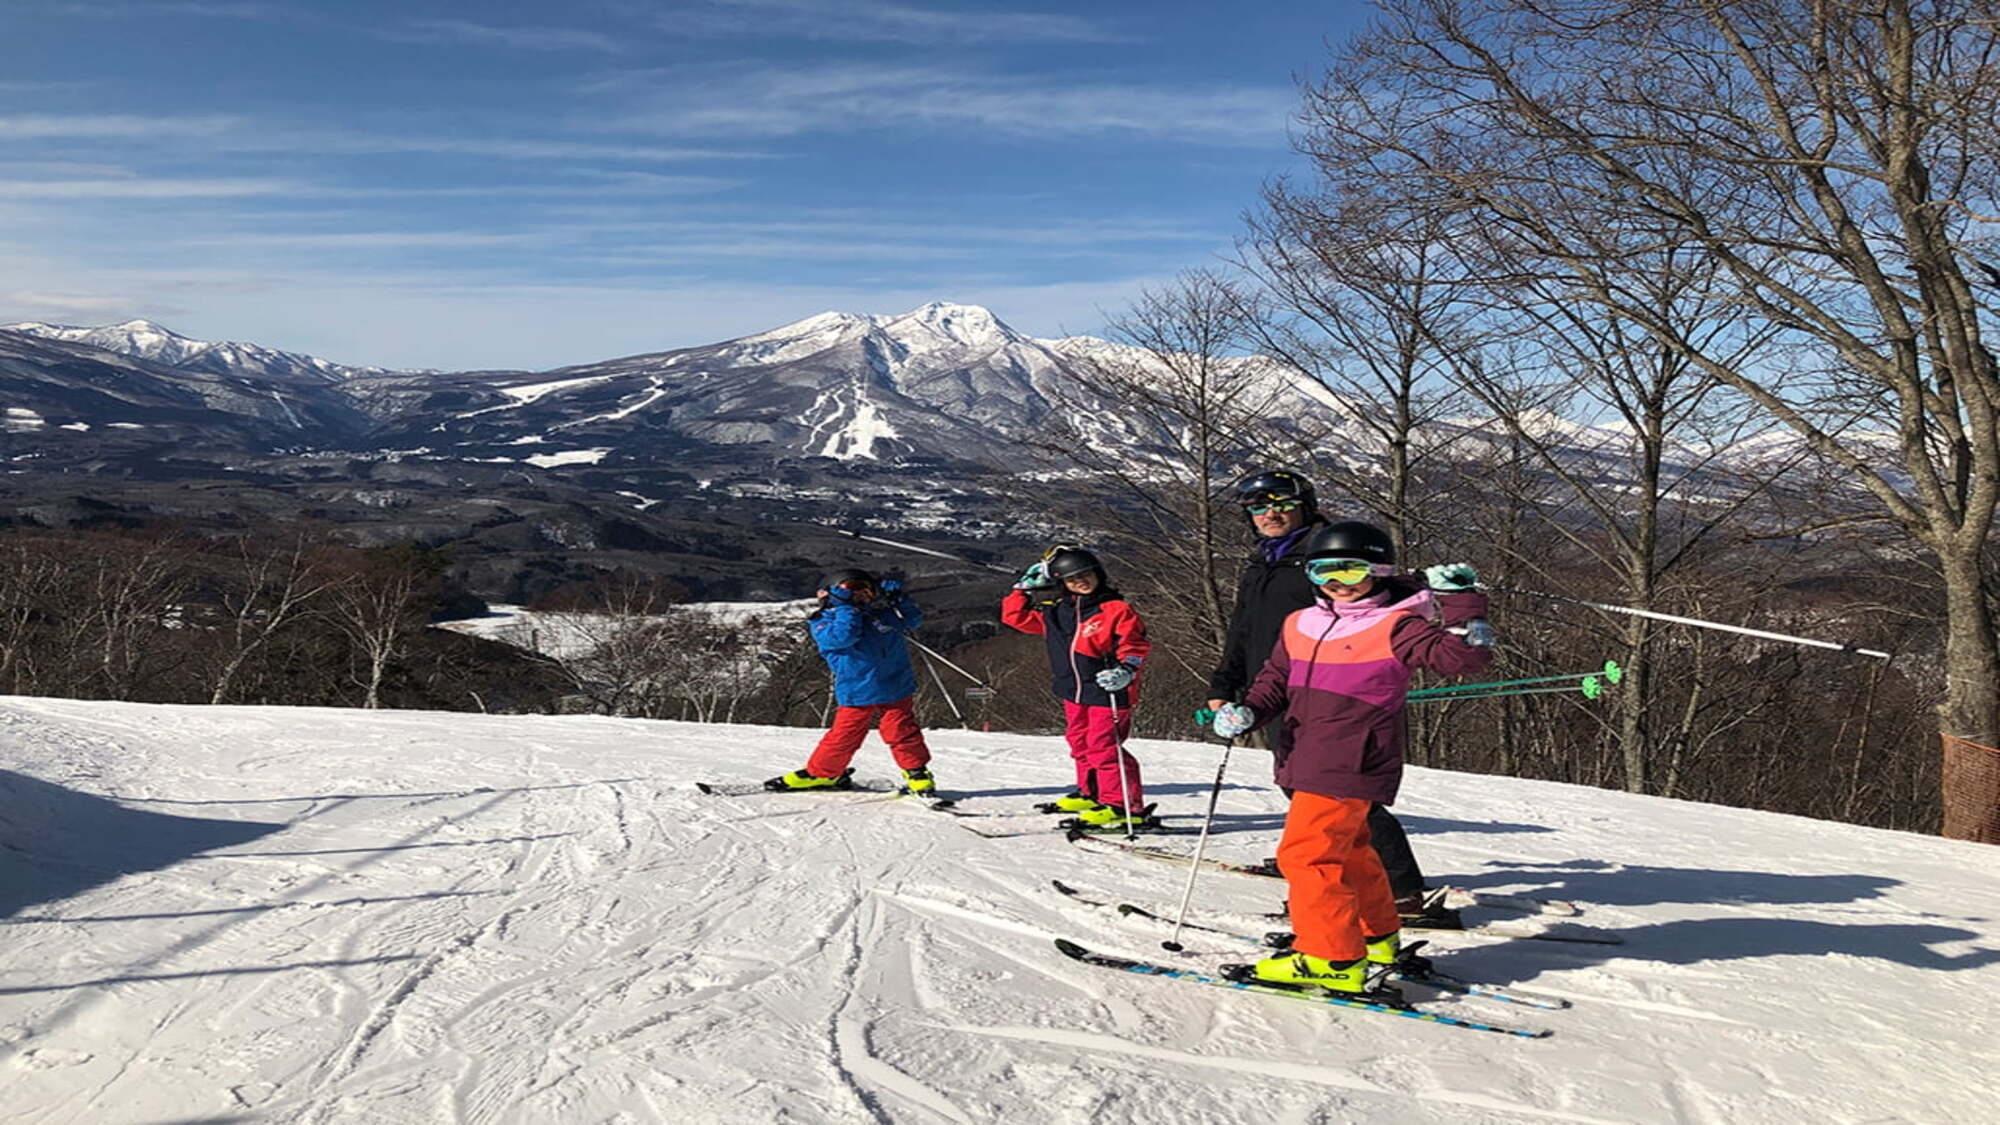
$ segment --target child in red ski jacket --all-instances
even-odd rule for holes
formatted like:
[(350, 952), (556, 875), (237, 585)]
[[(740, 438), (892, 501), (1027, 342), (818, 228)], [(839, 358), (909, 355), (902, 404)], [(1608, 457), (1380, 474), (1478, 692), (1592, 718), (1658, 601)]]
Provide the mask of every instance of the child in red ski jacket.
[(1046, 636), (1054, 694), (1062, 700), (1066, 719), (1065, 733), (1076, 768), (1076, 790), (1053, 803), (1055, 810), (1077, 812), (1078, 827), (1094, 831), (1125, 831), (1159, 824), (1143, 801), (1139, 762), (1123, 749), (1137, 697), (1136, 679), (1150, 647), (1141, 618), (1110, 584), (1102, 564), (1092, 552), (1076, 547), (1058, 547), (1027, 571), (1001, 604), (1001, 620), (1013, 629)]

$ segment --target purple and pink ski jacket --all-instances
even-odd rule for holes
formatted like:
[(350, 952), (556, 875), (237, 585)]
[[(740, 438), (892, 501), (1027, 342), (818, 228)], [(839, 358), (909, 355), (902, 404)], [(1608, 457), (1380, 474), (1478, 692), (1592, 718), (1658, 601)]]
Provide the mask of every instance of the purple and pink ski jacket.
[(1282, 787), (1330, 797), (1363, 799), (1386, 805), (1393, 802), (1400, 784), (1407, 733), (1405, 707), (1412, 674), (1418, 668), (1449, 675), (1477, 674), (1490, 665), (1492, 650), (1469, 645), (1446, 629), (1486, 615), (1486, 596), (1476, 592), (1439, 594), (1394, 577), (1376, 594), (1342, 606), (1323, 598), (1287, 617), (1277, 642), (1244, 699), (1261, 725), (1275, 719), (1287, 728), (1290, 748), (1276, 752), (1276, 781)]

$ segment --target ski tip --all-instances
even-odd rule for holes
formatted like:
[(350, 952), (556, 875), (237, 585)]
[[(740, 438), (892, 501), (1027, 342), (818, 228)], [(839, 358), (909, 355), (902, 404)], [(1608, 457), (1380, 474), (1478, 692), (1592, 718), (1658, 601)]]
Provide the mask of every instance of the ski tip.
[(694, 788), (700, 793), (706, 795), (715, 795), (717, 790), (709, 783), (699, 781), (694, 783)]
[(1080, 959), (1088, 955), (1088, 951), (1075, 943), (1063, 938), (1055, 938), (1054, 943), (1058, 951), (1071, 958)]
[(1060, 893), (1071, 897), (1077, 893), (1075, 889), (1070, 887), (1058, 879), (1051, 879), (1051, 886)]

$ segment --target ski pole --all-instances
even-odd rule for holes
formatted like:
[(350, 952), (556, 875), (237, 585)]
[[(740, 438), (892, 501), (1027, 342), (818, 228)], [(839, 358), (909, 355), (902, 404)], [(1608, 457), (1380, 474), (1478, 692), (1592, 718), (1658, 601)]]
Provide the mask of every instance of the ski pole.
[[(1621, 682), (1624, 674), (1623, 669), (1614, 661), (1607, 661), (1603, 668), (1592, 672), (1456, 685), (1447, 685), (1410, 692), (1406, 698), (1413, 700), (1440, 698), (1458, 694), (1481, 694), (1499, 690), (1557, 684), (1575, 685), (1593, 679), (1616, 684)], [(1565, 686), (1555, 690), (1568, 690)]]
[(1487, 592), (1537, 598), (1581, 606), (1602, 611), (1727, 632), (1793, 644), (1830, 649), (1879, 659), (1894, 659), (1892, 653), (1858, 647), (1848, 643), (1827, 641), (1733, 625), (1701, 619), (1674, 615), (1536, 591), (1482, 585), (1478, 587)]
[(924, 653), (967, 678), (975, 686), (992, 690), (991, 686), (981, 679), (958, 665), (931, 648), (913, 638), (909, 638), (909, 643)]
[(1185, 951), (1178, 939), (1183, 926), (1218, 802), (1231, 752), (1236, 744), (1236, 737), (1230, 737), (1225, 742), (1200, 834), (1190, 863), (1182, 897), (1175, 919), (1172, 937), (1161, 944), (1164, 949), (1177, 953)]
[(1132, 820), (1133, 813), (1131, 792), (1125, 762), (1125, 752), (1119, 722), (1120, 713), (1115, 692), (1106, 692), (1110, 705), (1114, 744), (1120, 784), (1120, 793), (1126, 815), (1124, 828), (1129, 843), (1136, 839), (1136, 830)]
[(963, 729), (970, 730), (970, 725), (963, 713), (944, 684), (934, 661), (926, 660), (925, 665), (943, 698)]
[(1011, 574), (1016, 573), (1009, 568), (998, 564), (978, 562), (952, 553), (878, 537), (866, 535), (844, 528), (836, 529), (839, 533), (855, 539), (892, 547), (911, 552), (954, 561), (967, 565), (976, 566), (1002, 573)]
[(1593, 700), (1601, 696), (1605, 688), (1601, 682), (1594, 679), (1587, 679), (1581, 683), (1486, 692), (1472, 692), (1450, 695), (1434, 695), (1418, 697), (1413, 693), (1407, 700), (1411, 703), (1439, 703), (1543, 694), (1567, 694), (1578, 691), (1587, 698)]

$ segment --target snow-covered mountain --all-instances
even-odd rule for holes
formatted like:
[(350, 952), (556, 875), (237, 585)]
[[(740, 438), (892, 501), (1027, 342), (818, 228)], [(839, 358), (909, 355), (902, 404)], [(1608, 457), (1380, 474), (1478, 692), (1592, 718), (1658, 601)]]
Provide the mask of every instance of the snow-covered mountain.
[[(145, 320), (92, 329), (22, 323), (0, 331), (14, 351), (60, 349), (60, 365), (85, 386), (111, 385), (135, 363), (226, 412), (270, 415), (281, 404), (280, 432), (244, 440), (243, 454), (286, 450), (387, 456), (433, 462), (552, 468), (594, 466), (713, 474), (788, 465), (842, 466), (853, 473), (920, 465), (1018, 473), (1049, 466), (1030, 448), (1060, 413), (1094, 446), (1139, 459), (1172, 445), (1177, 435), (1151, 429), (1128, 404), (1096, 390), (1102, 381), (1084, 377), (1091, 365), (1160, 374), (1160, 360), (1144, 351), (1090, 337), (1039, 339), (1016, 331), (983, 307), (935, 301), (897, 316), (830, 312), (738, 339), (539, 372), (406, 372), (348, 366), (256, 345), (194, 341)], [(1378, 463), (1383, 453), (1351, 404), (1324, 386), (1277, 364), (1248, 359), (1232, 361), (1254, 385), (1258, 414), (1315, 436), (1323, 457), (1359, 467)], [(103, 413), (69, 416), (59, 400), (0, 403), (43, 419), (34, 455), (60, 463), (86, 459), (89, 445), (70, 436), (113, 419)], [(1624, 471), (1618, 463), (1629, 434), (1551, 419), (1552, 431), (1581, 458), (1604, 462), (1607, 480)], [(135, 416), (117, 421), (166, 431), (186, 420)], [(1493, 425), (1467, 418), (1446, 427), (1456, 434)]]
[(183, 370), (221, 375), (239, 375), (329, 383), (366, 375), (391, 375), (387, 369), (344, 365), (307, 355), (238, 342), (211, 342), (187, 338), (150, 321), (141, 319), (108, 326), (84, 327), (28, 322), (0, 325), (0, 332), (10, 332), (93, 347)]
[(107, 452), (153, 449), (241, 451), (333, 442), (364, 434), (373, 423), (322, 381), (244, 372), (218, 373), (184, 369), (86, 344), (0, 331), (0, 400), (10, 460), (50, 460), (60, 464), (104, 465)]
[[(1428, 950), (1448, 972), (1571, 1003), (1557, 1012), (1409, 989), (1425, 1007), (1554, 1032), (1533, 1041), (1091, 967), (1065, 958), (1053, 939), (1198, 969), (1260, 956), (1256, 944), (1190, 929), (1180, 958), (1161, 950), (1166, 927), (1057, 893), (1055, 879), (1093, 899), (1175, 913), (1187, 868), (1070, 845), (1030, 808), (1073, 780), (1060, 738), (931, 731), (937, 777), (976, 821), (864, 794), (708, 796), (693, 781), (750, 784), (803, 763), (818, 731), (600, 718), (141, 704), (10, 697), (0, 705), (0, 1048), (9, 1125), (283, 1122), (1103, 1122), (1685, 1123), (1990, 1122), (1993, 1046), (2000, 1037), (2000, 882), (1988, 846), (1560, 784), (1412, 769), (1397, 807), (1432, 878), (1472, 889), (1572, 899), (1607, 945), (1434, 932)], [(1241, 863), (1270, 854), (1287, 802), (1247, 760), (1228, 777), (1206, 853)], [(1170, 825), (1199, 825), (1216, 769), (1215, 746), (1138, 739), (1132, 747)], [(1268, 879), (1202, 872), (1189, 919), (1236, 933), (1262, 934), (1285, 888)], [(855, 762), (863, 779), (893, 775), (888, 755), (872, 741)], [(1526, 919), (1473, 908), (1473, 923)]]
[[(1091, 398), (1081, 371), (1085, 364), (1144, 365), (1153, 361), (1137, 350), (1090, 338), (1038, 339), (1015, 331), (983, 307), (935, 301), (901, 315), (824, 314), (743, 338), (541, 372), (409, 373), (348, 366), (256, 345), (194, 341), (145, 320), (95, 328), (19, 324), (0, 329), (26, 339), (69, 344), (74, 359), (96, 349), (170, 370), (308, 388), (370, 420), (359, 435), (347, 424), (325, 434), (294, 434), (286, 445), (414, 450), (429, 458), (541, 464), (608, 463), (825, 459), (886, 465), (955, 463), (1014, 471), (1024, 465), (1024, 441), (1043, 432), (1053, 412), (1067, 410), (1084, 419), (1093, 441), (1140, 451), (1166, 436), (1147, 432), (1118, 403)], [(1321, 385), (1271, 369), (1270, 411), (1279, 417), (1339, 416), (1340, 402)]]
[[(1042, 340), (1019, 333), (981, 307), (937, 302), (894, 316), (827, 313), (755, 335), (700, 347), (633, 356), (533, 375), (449, 377), (427, 381), (428, 397), (396, 406), (404, 414), (386, 427), (392, 442), (494, 457), (528, 446), (605, 450), (610, 459), (721, 448), (738, 460), (754, 446), (773, 459), (824, 458), (882, 463), (969, 463), (1009, 471), (1024, 466), (1024, 440), (1041, 434), (1054, 411), (1071, 410), (1086, 418), (1097, 440), (1139, 451), (1165, 436), (1148, 432), (1116, 403), (1088, 398), (1083, 363), (1143, 362), (1142, 353), (1094, 339)], [(1309, 380), (1291, 379), (1272, 396), (1275, 415), (1324, 413), (1329, 395)], [(418, 387), (409, 380), (361, 380), (350, 389), (359, 395), (389, 385), (405, 396)]]

